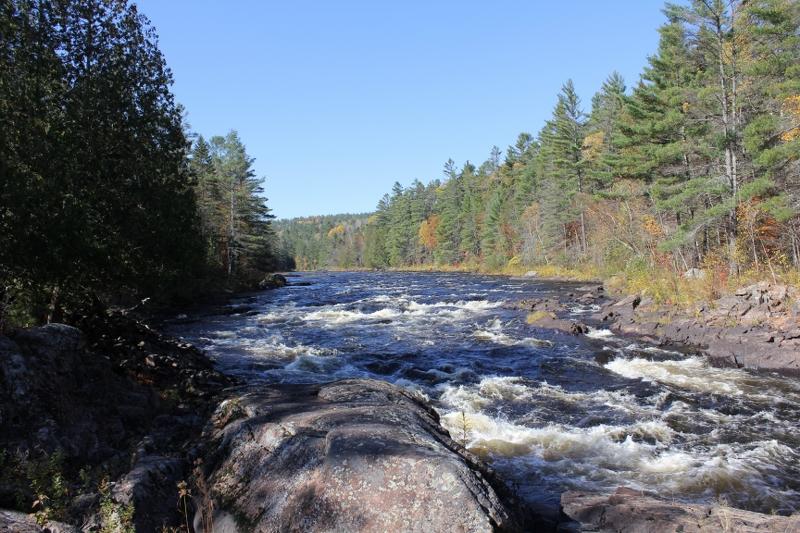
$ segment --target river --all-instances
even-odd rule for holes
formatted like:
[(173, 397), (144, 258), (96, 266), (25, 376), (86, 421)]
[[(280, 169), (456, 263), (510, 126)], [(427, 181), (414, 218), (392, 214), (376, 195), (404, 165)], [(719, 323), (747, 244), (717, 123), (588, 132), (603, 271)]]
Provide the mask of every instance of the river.
[[(509, 485), (530, 502), (555, 504), (563, 490), (613, 490), (622, 485), (681, 501), (719, 501), (750, 510), (788, 514), (800, 508), (800, 386), (796, 380), (732, 369), (714, 369), (699, 355), (669, 350), (616, 336), (600, 327), (581, 337), (527, 325), (524, 312), (513, 308), (508, 302), (574, 290), (577, 284), (461, 274), (396, 273), (304, 273), (290, 281), (311, 283), (257, 294), (230, 304), (252, 306), (248, 312), (210, 316), (173, 325), (170, 330), (206, 350), (221, 369), (253, 383), (309, 383), (352, 377), (368, 377), (386, 380), (418, 392), (432, 402), (452, 436), (486, 459)], [(588, 314), (590, 306), (572, 308), (575, 317)]]

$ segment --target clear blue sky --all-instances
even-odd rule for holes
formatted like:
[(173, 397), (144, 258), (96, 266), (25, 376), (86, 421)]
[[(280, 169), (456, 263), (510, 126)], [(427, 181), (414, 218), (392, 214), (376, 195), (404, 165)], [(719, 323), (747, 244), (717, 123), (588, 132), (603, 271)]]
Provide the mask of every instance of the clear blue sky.
[(415, 177), (423, 181), (441, 177), (442, 164), (451, 157), (460, 165), (467, 159), (479, 165), (495, 144), (505, 149), (522, 130), (536, 134), (551, 111), (561, 84), (571, 76), (588, 110), (591, 96), (610, 72), (618, 69), (631, 87), (657, 44), (657, 28), (663, 21), (661, 0), (479, 1), (221, 0), (137, 0), (140, 10), (150, 18), (160, 37), (160, 46), (174, 74), (176, 99), (186, 107), (192, 130), (207, 136), (238, 130), (255, 162), (257, 174), (266, 178), (266, 194), (274, 213), (281, 218), (317, 214), (371, 211), (396, 180), (408, 185)]

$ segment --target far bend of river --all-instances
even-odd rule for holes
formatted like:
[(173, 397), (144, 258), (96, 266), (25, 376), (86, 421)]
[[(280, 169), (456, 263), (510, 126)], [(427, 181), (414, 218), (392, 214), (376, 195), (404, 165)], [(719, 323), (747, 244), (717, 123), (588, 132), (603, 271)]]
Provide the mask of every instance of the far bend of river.
[[(765, 512), (791, 513), (800, 509), (800, 381), (736, 370), (711, 368), (701, 356), (687, 355), (613, 336), (606, 330), (595, 330), (581, 338), (527, 325), (524, 312), (505, 305), (516, 300), (574, 290), (575, 284), (460, 274), (396, 273), (304, 273), (289, 280), (312, 284), (264, 292), (237, 302), (255, 306), (251, 313), (209, 317), (172, 327), (172, 331), (206, 350), (222, 370), (242, 377), (253, 384), (322, 382), (351, 377), (378, 378), (418, 391), (430, 399), (455, 439), (463, 433), (462, 412), (468, 424), (467, 448), (485, 457), (517, 493), (532, 501), (555, 503), (563, 490), (615, 490), (619, 485), (655, 492), (665, 498), (687, 501), (724, 501), (733, 506)], [(571, 310), (577, 316), (592, 310), (584, 307)]]

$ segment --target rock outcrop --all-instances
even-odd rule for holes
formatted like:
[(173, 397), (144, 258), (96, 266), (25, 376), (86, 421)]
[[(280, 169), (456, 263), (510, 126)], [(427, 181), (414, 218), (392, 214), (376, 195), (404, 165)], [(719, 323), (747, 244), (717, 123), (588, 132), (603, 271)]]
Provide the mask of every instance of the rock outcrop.
[(578, 523), (571, 526), (566, 525), (561, 529), (576, 531), (642, 533), (666, 533), (735, 532), (784, 533), (790, 531), (800, 531), (800, 516), (785, 517), (751, 512), (722, 505), (685, 504), (662, 500), (633, 490), (621, 488), (612, 494), (573, 492), (564, 493), (561, 498), (563, 513)]
[(67, 524), (47, 520), (41, 523), (33, 516), (19, 512), (0, 509), (0, 531), (11, 533), (78, 533), (78, 528)]
[(273, 386), (248, 392), (222, 403), (215, 416), (211, 438), (214, 444), (206, 459), (208, 494), (196, 502), (195, 528), (213, 523), (213, 532), (252, 531), (451, 531), (474, 532), (523, 529), (522, 520), (490, 470), (455, 443), (439, 425), (436, 411), (401, 387), (374, 380), (346, 380), (325, 385)]
[(152, 389), (132, 382), (116, 372), (108, 359), (86, 349), (85, 336), (75, 328), (60, 324), (49, 325), (21, 331), (11, 337), (0, 337), (0, 442), (6, 450), (30, 451), (34, 449), (47, 453), (59, 452), (82, 463), (95, 463), (111, 458), (138, 433), (149, 426), (153, 416), (159, 412), (159, 399)]
[[(86, 331), (58, 323), (19, 331), (0, 337), (0, 507), (34, 510), (42, 516), (103, 527), (100, 486), (106, 487), (106, 514), (112, 509), (132, 508), (131, 525), (142, 531), (157, 531), (163, 526), (176, 527), (183, 521), (177, 511), (178, 491), (176, 484), (189, 476), (192, 466), (186, 457), (186, 446), (200, 434), (216, 401), (216, 394), (232, 381), (214, 370), (210, 361), (195, 348), (164, 337), (130, 318), (105, 313), (83, 321)], [(13, 517), (18, 529), (31, 522), (25, 515), (4, 511), (5, 518)]]
[(794, 288), (762, 282), (739, 290), (734, 294), (700, 306), (691, 313), (678, 312), (668, 307), (655, 304), (651, 299), (633, 296), (605, 305), (594, 318), (607, 324), (610, 329), (618, 333), (642, 336), (654, 342), (698, 346), (716, 365), (778, 372), (785, 375), (800, 376), (800, 325), (798, 308), (795, 302), (800, 295)]
[(286, 277), (280, 274), (274, 273), (272, 274), (267, 274), (258, 284), (258, 288), (262, 290), (267, 290), (279, 288), (284, 287), (288, 284)]

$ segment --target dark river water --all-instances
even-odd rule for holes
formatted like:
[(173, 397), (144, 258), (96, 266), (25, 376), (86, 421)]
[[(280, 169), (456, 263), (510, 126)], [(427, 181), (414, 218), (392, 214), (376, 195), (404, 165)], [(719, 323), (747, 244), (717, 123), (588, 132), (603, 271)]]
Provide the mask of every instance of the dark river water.
[[(348, 377), (368, 377), (387, 380), (429, 397), (452, 436), (488, 460), (512, 488), (531, 501), (554, 503), (565, 489), (610, 490), (623, 486), (656, 492), (664, 497), (687, 501), (719, 500), (735, 506), (765, 512), (792, 513), (800, 508), (800, 386), (797, 381), (732, 369), (714, 369), (699, 356), (671, 351), (611, 335), (608, 330), (596, 329), (581, 338), (527, 325), (524, 312), (506, 305), (516, 300), (574, 290), (575, 284), (456, 274), (373, 273), (305, 273), (290, 280), (312, 283), (258, 294), (230, 305), (251, 304), (251, 312), (207, 317), (171, 327), (173, 332), (205, 349), (224, 371), (237, 375), (254, 384), (323, 382)], [(571, 310), (577, 317), (590, 311), (591, 307), (578, 307)]]

